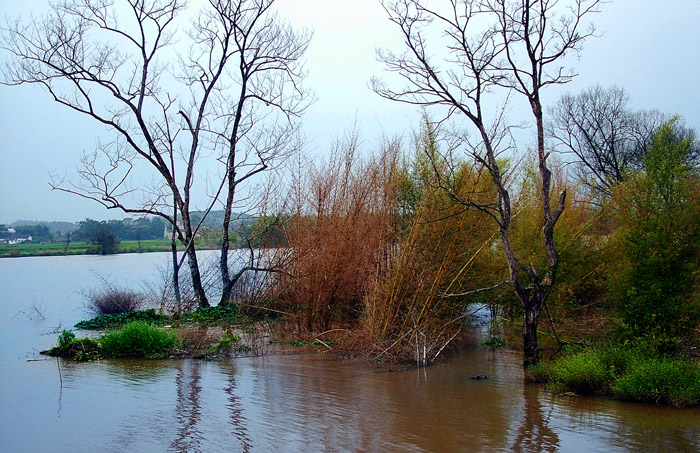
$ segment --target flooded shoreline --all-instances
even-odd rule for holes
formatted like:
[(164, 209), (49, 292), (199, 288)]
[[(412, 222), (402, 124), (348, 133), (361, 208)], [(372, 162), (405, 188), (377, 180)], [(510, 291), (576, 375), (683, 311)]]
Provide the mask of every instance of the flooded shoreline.
[[(140, 269), (138, 279), (148, 275), (154, 262), (137, 256), (100, 258), (86, 257), (1, 260), (0, 353), (0, 389), (3, 448), (9, 451), (374, 451), (697, 451), (700, 447), (700, 411), (621, 402), (598, 397), (574, 397), (554, 395), (538, 385), (523, 383), (520, 352), (472, 345), (448, 354), (441, 362), (426, 368), (392, 367), (394, 371), (353, 360), (340, 360), (326, 354), (275, 355), (208, 361), (187, 359), (169, 360), (113, 360), (83, 363), (60, 360), (63, 384), (61, 388), (55, 359), (38, 361), (38, 351), (55, 344), (57, 334), (45, 334), (62, 322), (66, 328), (85, 317), (79, 293), (82, 285), (89, 286), (94, 268), (115, 278), (136, 281), (133, 269)], [(45, 320), (16, 316), (17, 310), (35, 302), (44, 306)], [(471, 375), (488, 375), (486, 380), (470, 380)]]

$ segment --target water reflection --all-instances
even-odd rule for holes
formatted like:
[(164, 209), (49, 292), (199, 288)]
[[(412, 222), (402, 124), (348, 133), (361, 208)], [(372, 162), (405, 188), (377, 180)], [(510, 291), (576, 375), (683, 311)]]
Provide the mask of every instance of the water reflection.
[(178, 427), (177, 439), (171, 444), (171, 448), (177, 451), (201, 451), (202, 434), (198, 427), (201, 417), (200, 395), (202, 390), (200, 383), (201, 377), (201, 361), (179, 361), (179, 369), (176, 378), (177, 395), (176, 416)]
[(220, 369), (223, 374), (228, 377), (228, 381), (224, 390), (227, 396), (226, 408), (229, 413), (229, 421), (235, 437), (238, 441), (241, 447), (241, 451), (247, 453), (252, 449), (252, 442), (248, 435), (248, 431), (246, 425), (246, 419), (244, 415), (244, 404), (241, 397), (237, 393), (237, 382), (236, 371), (232, 361), (226, 361), (219, 364)]
[(535, 451), (542, 452), (556, 452), (559, 448), (559, 436), (550, 428), (549, 423), (553, 411), (551, 407), (545, 411), (540, 401), (540, 388), (536, 385), (526, 385), (523, 385), (523, 398), (524, 402), (523, 413), (524, 419), (519, 429), (511, 450), (517, 452), (531, 452)]
[[(259, 357), (212, 362), (192, 360), (113, 360), (89, 363), (60, 362), (64, 380), (61, 392), (56, 360), (26, 362), (36, 352), (55, 344), (57, 335), (41, 335), (63, 319), (68, 327), (82, 318), (82, 300), (75, 291), (88, 285), (94, 268), (120, 279), (148, 274), (153, 266), (154, 256), (129, 255), (109, 258), (79, 257), (0, 260), (0, 420), (2, 451), (136, 451), (140, 452), (191, 451), (224, 452), (315, 451), (700, 451), (700, 409), (684, 410), (590, 398), (555, 396), (539, 387), (523, 385), (520, 354), (475, 347), (451, 356), (442, 363), (425, 369), (386, 373), (363, 362), (337, 361), (314, 355)], [(44, 303), (47, 319), (40, 321), (12, 319), (18, 308), (34, 300)], [(471, 381), (470, 375), (488, 374), (487, 381)]]

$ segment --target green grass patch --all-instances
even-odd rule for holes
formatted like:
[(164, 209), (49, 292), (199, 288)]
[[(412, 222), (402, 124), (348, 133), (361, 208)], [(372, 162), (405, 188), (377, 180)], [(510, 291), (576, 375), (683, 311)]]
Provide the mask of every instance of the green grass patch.
[[(67, 249), (65, 243), (56, 242), (44, 244), (38, 243), (10, 245), (5, 244), (0, 246), (0, 258), (5, 257), (50, 256), (76, 255), (99, 254), (100, 248), (98, 245), (78, 241), (70, 243)], [(117, 253), (139, 253), (171, 251), (170, 239), (153, 239), (149, 240), (135, 241), (121, 241), (117, 247)], [(184, 249), (181, 245), (177, 248)]]
[(108, 357), (141, 358), (158, 358), (167, 356), (172, 349), (179, 345), (179, 341), (173, 333), (160, 329), (145, 322), (137, 321), (126, 325), (120, 330), (110, 332), (103, 336), (99, 341), (103, 356)]
[(180, 322), (180, 323), (187, 322), (214, 325), (222, 323), (227, 324), (248, 324), (254, 321), (250, 316), (241, 315), (238, 305), (234, 304), (230, 304), (226, 306), (219, 306), (198, 308), (192, 312), (187, 312), (182, 314), (179, 320), (176, 320), (171, 316), (160, 314), (153, 309), (126, 312), (124, 313), (100, 315), (88, 320), (81, 321), (74, 326), (76, 329), (91, 330), (100, 330), (118, 328), (134, 321), (142, 321), (152, 325), (162, 325)]
[(588, 394), (607, 395), (623, 400), (649, 402), (660, 404), (670, 404), (680, 407), (700, 405), (700, 363), (687, 359), (653, 356), (639, 349), (624, 349), (617, 347), (596, 350), (592, 349), (565, 356), (550, 362), (542, 362), (528, 369), (528, 376), (535, 381), (547, 383), (552, 390), (558, 392), (574, 392), (578, 394)]
[(679, 407), (700, 405), (700, 364), (686, 360), (665, 358), (658, 358), (639, 361), (633, 364), (627, 373), (615, 382), (613, 389), (614, 395), (620, 399), (647, 402), (653, 402), (659, 404), (671, 404)]
[(140, 320), (126, 325), (121, 329), (109, 332), (98, 339), (82, 338), (76, 338), (74, 333), (64, 330), (59, 336), (57, 346), (43, 353), (53, 356), (71, 357), (77, 361), (87, 361), (105, 358), (161, 358), (170, 354), (173, 349), (179, 346), (179, 341), (173, 333), (158, 328)]

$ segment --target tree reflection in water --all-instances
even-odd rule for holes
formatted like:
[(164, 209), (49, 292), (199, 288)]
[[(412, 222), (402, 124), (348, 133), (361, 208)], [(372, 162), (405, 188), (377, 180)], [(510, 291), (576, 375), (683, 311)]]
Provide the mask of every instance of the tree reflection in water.
[(545, 414), (541, 404), (539, 394), (540, 390), (537, 385), (530, 385), (526, 383), (523, 387), (524, 411), (524, 419), (522, 424), (519, 429), (511, 450), (515, 452), (555, 452), (559, 450), (559, 436), (549, 427), (549, 423), (553, 408), (550, 407), (549, 411)]
[(203, 437), (198, 425), (201, 420), (201, 406), (200, 397), (202, 389), (200, 384), (201, 376), (201, 362), (197, 360), (183, 360), (179, 362), (178, 371), (176, 378), (177, 394), (177, 399), (176, 414), (178, 426), (177, 439), (174, 440), (171, 446), (173, 450), (180, 451), (201, 451)]
[(228, 376), (227, 384), (224, 390), (227, 396), (227, 401), (226, 408), (230, 415), (230, 419), (229, 423), (233, 428), (233, 434), (240, 443), (241, 451), (247, 453), (252, 449), (252, 442), (248, 435), (248, 431), (246, 425), (246, 419), (244, 415), (244, 410), (241, 398), (236, 392), (237, 386), (236, 374), (232, 362), (222, 362), (221, 367), (221, 372)]

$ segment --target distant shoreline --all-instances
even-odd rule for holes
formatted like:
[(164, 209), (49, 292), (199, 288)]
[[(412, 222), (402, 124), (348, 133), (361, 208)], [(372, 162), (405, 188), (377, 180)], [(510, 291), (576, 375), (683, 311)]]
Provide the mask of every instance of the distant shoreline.
[[(76, 241), (69, 244), (66, 251), (66, 244), (58, 242), (50, 243), (38, 243), (10, 245), (6, 244), (0, 245), (0, 258), (28, 257), (39, 256), (99, 255), (99, 246), (89, 243)], [(166, 252), (171, 250), (171, 242), (167, 239), (156, 239), (154, 240), (144, 240), (140, 241), (132, 240), (121, 241), (118, 246), (116, 254), (133, 253), (141, 253)], [(181, 245), (178, 249), (185, 249)]]

